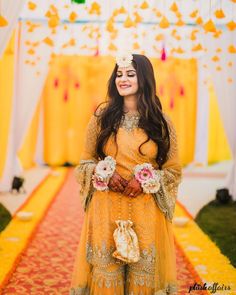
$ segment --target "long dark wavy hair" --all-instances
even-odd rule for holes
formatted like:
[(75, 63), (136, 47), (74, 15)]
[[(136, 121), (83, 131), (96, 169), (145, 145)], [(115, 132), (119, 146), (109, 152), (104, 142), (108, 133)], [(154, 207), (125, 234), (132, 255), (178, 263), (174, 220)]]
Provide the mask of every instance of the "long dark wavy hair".
[[(139, 147), (139, 151), (143, 156), (142, 149), (143, 145), (150, 140), (152, 140), (158, 145), (158, 152), (156, 156), (156, 161), (160, 169), (167, 159), (167, 155), (170, 147), (170, 139), (167, 121), (165, 119), (163, 115), (161, 102), (156, 93), (156, 84), (152, 64), (146, 56), (137, 54), (133, 54), (133, 59), (132, 64), (136, 71), (138, 83), (137, 102), (137, 108), (140, 115), (139, 127), (143, 129), (147, 135), (147, 140), (142, 143)], [(104, 107), (102, 109), (100, 104), (95, 112), (95, 116), (98, 116), (98, 120), (100, 127), (100, 132), (97, 139), (96, 147), (96, 151), (99, 157), (102, 159), (106, 156), (104, 152), (104, 147), (110, 136), (114, 134), (116, 142), (116, 135), (124, 114), (123, 106), (124, 102), (123, 97), (119, 95), (115, 82), (118, 66), (116, 64), (108, 82), (107, 100)]]

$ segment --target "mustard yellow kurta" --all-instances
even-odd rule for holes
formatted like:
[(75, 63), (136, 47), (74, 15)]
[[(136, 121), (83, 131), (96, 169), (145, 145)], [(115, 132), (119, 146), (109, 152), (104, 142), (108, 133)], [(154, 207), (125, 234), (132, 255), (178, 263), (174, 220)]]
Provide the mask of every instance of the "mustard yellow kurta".
[[(161, 186), (159, 192), (155, 194), (142, 194), (132, 199), (124, 195), (110, 191), (95, 191), (92, 186), (91, 177), (95, 166), (98, 160), (95, 151), (96, 140), (99, 128), (97, 124), (97, 119), (94, 115), (88, 124), (85, 148), (80, 165), (76, 167), (77, 179), (81, 186), (80, 194), (85, 211), (85, 216), (79, 245), (74, 266), (70, 294), (121, 295), (125, 294), (129, 295), (174, 294), (177, 287), (175, 253), (171, 219), (172, 221), (178, 185), (181, 178), (181, 167), (179, 163), (175, 130), (172, 123), (167, 119), (170, 129), (171, 145), (167, 161), (159, 171), (161, 176)], [(135, 165), (145, 163), (150, 163), (158, 170), (156, 161), (157, 147), (155, 143), (150, 140), (142, 146), (143, 155), (139, 153), (138, 148), (147, 138), (145, 132), (136, 126), (132, 127), (132, 123), (136, 119), (127, 115), (117, 133), (117, 146), (112, 136), (108, 141), (105, 147), (105, 153), (116, 159), (116, 171), (127, 180), (131, 179)], [(130, 218), (134, 223), (133, 228), (138, 236), (141, 257), (138, 262), (126, 264), (111, 255), (116, 250), (112, 232), (117, 228), (115, 221), (119, 219), (126, 220)]]

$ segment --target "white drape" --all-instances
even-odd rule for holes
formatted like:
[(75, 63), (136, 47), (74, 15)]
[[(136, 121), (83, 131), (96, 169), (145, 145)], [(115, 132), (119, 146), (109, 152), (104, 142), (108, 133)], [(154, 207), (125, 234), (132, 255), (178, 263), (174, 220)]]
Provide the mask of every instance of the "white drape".
[[(221, 37), (218, 39), (213, 38), (207, 35), (204, 39), (205, 44), (208, 49), (207, 60), (208, 67), (211, 74), (211, 78), (215, 89), (215, 91), (219, 105), (219, 108), (221, 116), (233, 157), (233, 166), (228, 176), (227, 185), (234, 199), (236, 199), (236, 126), (236, 65), (235, 54), (228, 53), (228, 46), (233, 43), (235, 47), (236, 36), (236, 32), (231, 32), (224, 30)], [(216, 48), (221, 47), (224, 53), (220, 55), (220, 59), (218, 63), (213, 62), (211, 58), (215, 55)], [(221, 71), (216, 71), (216, 66), (221, 66)], [(233, 83), (229, 83), (228, 79), (233, 79)], [(232, 64), (232, 59), (234, 61)]]
[[(33, 50), (37, 52), (31, 57), (27, 53), (28, 49), (25, 44), (29, 37), (28, 29), (26, 23), (23, 21), (17, 31), (17, 42), (18, 46), (16, 50), (15, 81), (14, 88), (13, 108), (7, 154), (6, 164), (4, 170), (3, 176), (0, 182), (0, 191), (7, 191), (10, 189), (13, 176), (21, 174), (22, 168), (20, 162), (17, 156), (17, 153), (20, 149), (31, 122), (41, 95), (48, 69), (48, 64), (50, 56), (50, 49), (43, 43)], [(30, 36), (30, 42), (35, 42), (34, 37), (38, 42), (38, 39), (44, 39), (48, 32), (48, 28), (41, 27), (43, 28), (38, 28), (37, 35)], [(37, 161), (42, 161), (42, 148), (40, 148), (40, 143), (38, 143)], [(35, 62), (34, 66), (28, 63), (30, 58), (30, 62)]]
[(6, 27), (2, 27), (0, 30), (0, 57), (1, 57), (6, 47), (11, 36), (13, 31), (17, 24), (19, 16), (24, 5), (26, 1), (27, 0), (8, 0), (6, 1), (1, 1), (1, 10), (0, 12), (8, 22), (8, 24)]
[(200, 163), (207, 166), (208, 160), (208, 129), (209, 107), (209, 94), (207, 86), (205, 82), (208, 75), (206, 69), (202, 66), (206, 63), (204, 56), (198, 57), (198, 77), (197, 96), (197, 100), (196, 129), (195, 145), (194, 162), (196, 163)]

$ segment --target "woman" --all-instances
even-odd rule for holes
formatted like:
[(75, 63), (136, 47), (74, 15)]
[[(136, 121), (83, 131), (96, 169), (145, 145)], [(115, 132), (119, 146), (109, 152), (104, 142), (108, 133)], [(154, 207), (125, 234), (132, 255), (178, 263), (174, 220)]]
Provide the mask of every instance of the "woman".
[(172, 221), (178, 187), (181, 177), (181, 166), (179, 162), (175, 130), (169, 118), (163, 114), (160, 101), (156, 94), (156, 87), (153, 68), (148, 58), (143, 55), (133, 54), (125, 54), (117, 58), (117, 62), (108, 83), (108, 101), (103, 108), (99, 108), (92, 117), (88, 125), (85, 147), (79, 164), (76, 168), (77, 179), (81, 186), (80, 194), (85, 212), (85, 217), (73, 273), (70, 294), (120, 295), (125, 294), (139, 295), (144, 294), (175, 294), (177, 287), (175, 252), (172, 228)]

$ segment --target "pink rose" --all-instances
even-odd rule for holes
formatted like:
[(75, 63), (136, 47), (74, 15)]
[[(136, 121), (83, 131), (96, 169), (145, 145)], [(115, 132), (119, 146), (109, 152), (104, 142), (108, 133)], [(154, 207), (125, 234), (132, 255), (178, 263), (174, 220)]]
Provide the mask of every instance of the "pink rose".
[(147, 180), (154, 177), (153, 176), (152, 170), (151, 170), (148, 168), (144, 168), (142, 169), (135, 174), (135, 178), (139, 181), (142, 182)]
[(107, 189), (108, 187), (106, 182), (102, 180), (98, 177), (94, 176), (93, 180), (93, 184), (94, 188), (98, 189), (96, 190), (100, 190), (102, 191)]

